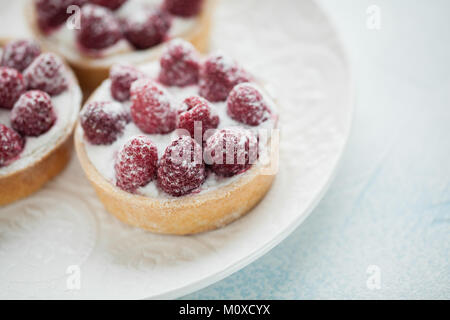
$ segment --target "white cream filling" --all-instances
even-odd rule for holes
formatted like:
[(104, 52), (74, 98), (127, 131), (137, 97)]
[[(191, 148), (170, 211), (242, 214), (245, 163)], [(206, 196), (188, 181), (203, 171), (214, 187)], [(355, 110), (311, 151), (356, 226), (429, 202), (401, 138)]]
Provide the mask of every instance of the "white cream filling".
[[(132, 63), (138, 63), (152, 55), (157, 58), (161, 46), (160, 45), (144, 50), (135, 50), (124, 38), (114, 45), (101, 51), (99, 59), (92, 58), (89, 62), (100, 65), (110, 65), (116, 63), (121, 63), (125, 62)], [(65, 23), (57, 30), (47, 37), (45, 40), (55, 46), (55, 51), (59, 52), (71, 61), (77, 61), (81, 59), (87, 59), (91, 58), (79, 51), (76, 40), (76, 29), (71, 29)], [(181, 37), (193, 30), (198, 21), (198, 17), (186, 18), (176, 16), (172, 16), (172, 24), (169, 30), (168, 37), (171, 38)], [(114, 13), (120, 17), (126, 17), (134, 14), (138, 14), (142, 12), (142, 7), (157, 6), (161, 5), (161, 0), (129, 0)]]
[[(164, 135), (156, 134), (145, 134), (131, 121), (126, 127), (123, 135), (110, 145), (94, 145), (84, 139), (85, 150), (89, 159), (98, 172), (110, 182), (115, 185), (116, 180), (115, 175), (114, 165), (117, 153), (127, 140), (136, 135), (144, 135), (150, 138), (156, 144), (159, 160), (164, 153), (167, 146), (178, 137), (176, 131)], [(267, 137), (270, 137), (271, 131), (276, 125), (275, 119), (270, 119), (262, 123), (256, 127), (247, 126), (230, 118), (226, 111), (226, 102), (217, 102), (215, 103), (210, 103), (213, 111), (219, 115), (220, 121), (218, 129), (236, 126), (247, 128), (255, 132), (262, 130), (267, 133)], [(198, 85), (184, 87), (165, 87), (172, 99), (171, 104), (173, 107), (178, 108), (184, 99), (193, 95), (198, 95)], [(211, 173), (200, 188), (200, 194), (229, 184), (246, 174), (246, 172), (227, 178), (223, 178)], [(147, 185), (138, 189), (136, 193), (149, 197), (174, 198), (157, 188), (155, 179)], [(90, 101), (115, 101), (111, 95), (110, 90), (110, 79), (104, 81), (100, 87), (94, 93)], [(139, 68), (152, 78), (156, 78), (159, 72), (159, 62), (155, 62)], [(275, 103), (267, 94), (264, 90), (260, 88), (264, 95), (265, 100), (274, 115), (276, 112), (276, 108)], [(261, 156), (264, 156), (267, 146), (265, 141), (260, 140), (259, 150)], [(122, 104), (126, 108), (130, 108), (131, 102), (129, 101)]]
[[(25, 147), (17, 159), (8, 165), (0, 168), (0, 177), (17, 171), (27, 167), (39, 160), (44, 156), (65, 136), (69, 133), (72, 128), (73, 123), (76, 121), (82, 96), (79, 87), (75, 83), (74, 78), (69, 78), (69, 88), (60, 94), (52, 97), (52, 102), (56, 116), (56, 121), (49, 131), (37, 137), (26, 137)], [(6, 126), (11, 127), (10, 114), (12, 110), (0, 109), (0, 122)]]

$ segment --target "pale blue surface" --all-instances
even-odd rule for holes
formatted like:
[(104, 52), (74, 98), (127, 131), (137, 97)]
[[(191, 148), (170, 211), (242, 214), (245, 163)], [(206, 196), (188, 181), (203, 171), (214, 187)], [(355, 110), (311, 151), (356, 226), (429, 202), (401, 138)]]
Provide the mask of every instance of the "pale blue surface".
[[(269, 253), (249, 266), (220, 282), (184, 298), (191, 299), (232, 299), (403, 298), (450, 298), (450, 34), (450, 1), (421, 1), (399, 0), (392, 1), (323, 0), (319, 1), (335, 22), (351, 57), (357, 90), (357, 100), (353, 128), (349, 143), (336, 178), (325, 197), (307, 220), (289, 237)], [(366, 29), (366, 8), (372, 4), (380, 6), (382, 17), (381, 31), (373, 31)], [(366, 284), (368, 276), (366, 270), (369, 265), (378, 265), (381, 271), (381, 289), (369, 290)]]

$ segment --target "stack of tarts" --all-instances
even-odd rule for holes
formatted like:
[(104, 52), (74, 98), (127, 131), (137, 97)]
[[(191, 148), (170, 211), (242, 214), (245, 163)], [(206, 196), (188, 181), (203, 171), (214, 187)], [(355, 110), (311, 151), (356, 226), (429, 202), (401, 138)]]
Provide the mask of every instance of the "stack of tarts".
[(262, 199), (271, 186), (275, 173), (265, 171), (268, 162), (262, 160), (268, 152), (271, 130), (276, 127), (278, 118), (275, 103), (258, 81), (231, 58), (219, 52), (202, 58), (190, 43), (175, 38), (165, 47), (160, 60), (136, 68), (129, 65), (114, 65), (109, 76), (91, 96), (81, 112), (75, 135), (75, 143), (78, 157), (87, 176), (107, 210), (126, 223), (159, 233), (178, 234), (192, 234), (217, 228), (228, 224), (246, 213)]
[(76, 79), (72, 72), (59, 57), (51, 53), (42, 53), (38, 44), (28, 40), (0, 41), (0, 205), (4, 205), (27, 196), (38, 190), (49, 180), (60, 172), (70, 159), (71, 142), (69, 138), (75, 125), (81, 102), (81, 92)]
[(35, 36), (46, 50), (58, 53), (66, 59), (72, 66), (84, 88), (88, 91), (97, 87), (108, 75), (109, 69), (113, 64), (126, 62), (134, 64), (138, 64), (154, 60), (161, 54), (162, 43), (174, 37), (179, 37), (190, 41), (198, 50), (203, 51), (207, 50), (213, 8), (215, 0), (50, 0), (33, 0), (33, 5), (26, 8), (27, 19)]

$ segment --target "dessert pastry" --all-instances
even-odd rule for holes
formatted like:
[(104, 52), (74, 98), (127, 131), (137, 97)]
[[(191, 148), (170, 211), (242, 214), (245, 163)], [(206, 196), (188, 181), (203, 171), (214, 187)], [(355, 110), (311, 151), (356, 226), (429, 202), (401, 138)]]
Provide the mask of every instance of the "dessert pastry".
[(33, 0), (33, 5), (26, 7), (27, 19), (34, 35), (45, 49), (60, 54), (71, 64), (80, 81), (83, 88), (89, 91), (97, 87), (103, 80), (107, 78), (110, 67), (116, 63), (122, 63), (139, 64), (157, 59), (161, 52), (161, 44), (171, 38), (178, 37), (188, 40), (200, 51), (205, 51), (208, 45), (211, 17), (215, 0), (56, 0)]
[(246, 213), (262, 199), (270, 187), (275, 175), (264, 171), (270, 163), (268, 156), (271, 131), (276, 127), (278, 118), (275, 103), (253, 77), (228, 56), (218, 53), (202, 58), (189, 43), (176, 38), (167, 44), (160, 60), (136, 68), (128, 65), (116, 65), (111, 70), (110, 78), (104, 81), (88, 100), (81, 113), (79, 123), (75, 132), (75, 143), (78, 157), (87, 176), (107, 210), (124, 222), (159, 233), (180, 234), (191, 234), (213, 229), (226, 225)]
[(65, 65), (59, 57), (51, 53), (42, 53), (38, 45), (32, 41), (26, 40), (20, 40), (12, 41), (0, 40), (0, 205), (4, 205), (25, 197), (38, 190), (49, 180), (61, 172), (70, 158), (71, 146), (71, 141), (70, 137), (76, 122), (82, 98), (78, 83), (70, 68)]

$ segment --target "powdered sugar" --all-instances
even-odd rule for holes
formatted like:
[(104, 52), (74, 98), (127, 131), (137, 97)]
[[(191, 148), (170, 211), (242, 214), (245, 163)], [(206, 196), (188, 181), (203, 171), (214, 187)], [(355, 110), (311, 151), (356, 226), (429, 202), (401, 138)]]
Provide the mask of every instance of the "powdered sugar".
[(133, 82), (142, 76), (141, 72), (132, 66), (128, 65), (121, 64), (113, 65), (110, 70), (111, 88), (111, 93), (114, 98), (118, 101), (127, 101), (130, 97), (130, 89), (132, 82)]
[(0, 108), (4, 108), (11, 109), (21, 94), (25, 92), (26, 88), (26, 84), (22, 75), (16, 70), (11, 68), (5, 67), (0, 67)]
[(194, 84), (198, 82), (199, 70), (200, 66), (198, 54), (189, 42), (180, 39), (176, 39), (169, 42), (164, 50), (160, 59), (161, 71), (159, 75), (159, 79), (163, 84), (171, 86), (184, 86)]
[(250, 83), (241, 83), (233, 88), (227, 99), (227, 113), (234, 119), (246, 124), (253, 126), (259, 125), (262, 122), (266, 121), (270, 116), (270, 111), (266, 105), (263, 97), (258, 88)]
[(132, 99), (131, 114), (133, 120), (136, 124), (143, 132), (151, 134), (165, 134), (174, 130), (176, 123), (176, 111), (173, 107), (171, 101), (170, 96), (162, 86), (160, 86), (150, 79), (143, 78), (134, 82), (131, 87), (131, 101)]
[(56, 120), (56, 117), (52, 103), (51, 97), (45, 92), (37, 90), (32, 90), (25, 93), (19, 98), (11, 112), (10, 118), (14, 129), (24, 136), (39, 136), (49, 130)]
[(188, 136), (183, 136), (172, 142), (167, 148), (159, 163), (157, 179), (158, 186), (167, 193), (174, 196), (182, 196), (194, 191), (202, 185), (206, 177), (206, 173), (205, 166), (202, 160), (202, 147), (194, 140)]
[[(114, 163), (118, 152), (130, 137), (143, 134), (143, 132), (131, 121), (125, 128), (123, 135), (116, 140), (113, 144), (105, 146), (96, 146), (91, 144), (85, 140), (85, 148), (87, 155), (91, 162), (103, 177), (115, 185)], [(271, 131), (276, 125), (276, 118), (272, 117), (258, 126), (253, 127), (247, 126), (234, 120), (227, 115), (225, 102), (210, 103), (212, 111), (220, 117), (219, 129), (231, 127), (242, 127), (252, 131), (256, 134), (260, 130), (267, 131), (267, 136), (270, 137)], [(182, 103), (186, 97), (198, 95), (199, 87), (195, 85), (183, 87), (165, 87), (172, 105), (177, 107), (182, 105)], [(208, 176), (197, 192), (202, 193), (227, 185), (231, 183), (246, 173), (241, 174), (230, 178), (221, 178), (212, 173)], [(166, 149), (172, 142), (178, 138), (176, 131), (166, 134), (144, 134), (152, 140), (157, 149), (160, 160)], [(91, 97), (91, 101), (114, 101), (110, 91), (111, 82), (109, 79), (104, 81)], [(148, 197), (171, 198), (171, 196), (159, 189), (154, 181), (138, 189), (137, 193)], [(160, 70), (159, 62), (154, 62), (143, 66), (142, 65), (139, 69), (151, 78), (156, 79)], [(263, 88), (255, 84), (256, 87), (261, 91), (268, 106), (274, 116), (276, 113), (276, 108), (275, 103), (269, 96)], [(260, 151), (266, 148), (266, 144), (267, 140), (261, 139), (259, 146)], [(123, 103), (124, 108), (129, 108), (131, 104), (129, 100)], [(82, 134), (81, 131), (76, 134)]]
[(21, 72), (27, 67), (31, 64), (31, 63), (41, 52), (39, 45), (35, 42), (30, 40), (19, 40), (8, 43), (5, 47), (3, 53), (0, 57), (1, 65), (16, 69)]
[(24, 140), (17, 132), (10, 128), (0, 123), (0, 168), (6, 166), (17, 158), (23, 149), (24, 145)]
[[(210, 106), (208, 101), (198, 96), (192, 96), (185, 99), (183, 103), (179, 108), (178, 111), (177, 128), (179, 128), (187, 130), (191, 136), (191, 137), (196, 138), (196, 133), (198, 136), (201, 132), (202, 136), (208, 130), (217, 128), (220, 120), (216, 113)], [(201, 122), (202, 127), (200, 132), (200, 128), (196, 128), (196, 123)], [(198, 140), (201, 143), (202, 138), (200, 136)]]
[(118, 187), (129, 192), (134, 192), (138, 188), (146, 185), (155, 178), (156, 174), (158, 160), (156, 147), (152, 141), (148, 137), (141, 135), (130, 138), (119, 151), (115, 164), (116, 182)]
[(199, 85), (200, 87), (200, 95), (211, 101), (224, 101), (234, 86), (240, 83), (250, 81), (251, 78), (237, 62), (229, 56), (220, 52), (216, 52), (208, 57), (201, 69)]
[(80, 124), (83, 128), (86, 139), (88, 140), (93, 144), (111, 144), (116, 140), (118, 136), (122, 135), (126, 124), (129, 122), (129, 113), (119, 103), (112, 101), (94, 101), (87, 104), (80, 115)]
[(231, 128), (227, 128), (216, 131), (213, 135), (208, 138), (205, 144), (205, 162), (211, 166), (211, 170), (219, 176), (230, 177), (243, 172), (250, 168), (251, 165), (256, 163), (258, 152), (258, 142), (256, 136), (249, 130), (238, 127)]
[(80, 28), (77, 32), (77, 39), (82, 48), (87, 51), (94, 50), (92, 54), (96, 55), (98, 50), (102, 50), (116, 44), (122, 37), (121, 27), (119, 22), (110, 10), (101, 6), (91, 4), (87, 4), (81, 8), (81, 21)]
[(119, 113), (123, 112), (123, 108), (120, 103), (109, 103), (104, 105), (103, 110), (108, 113), (116, 115), (117, 114), (121, 114)]
[(29, 89), (36, 89), (44, 91), (51, 95), (56, 95), (64, 91), (68, 85), (67, 73), (64, 69), (64, 65), (61, 59), (53, 53), (43, 53), (33, 61), (29, 67), (24, 71), (24, 78)]
[[(76, 119), (79, 111), (79, 106), (81, 103), (81, 92), (74, 78), (69, 74), (67, 70), (64, 70), (64, 74), (68, 77), (68, 89), (56, 96), (52, 97), (52, 102), (57, 119), (51, 129), (38, 137), (27, 137), (24, 149), (17, 160), (7, 166), (0, 168), (0, 176), (4, 176), (25, 168), (34, 163), (43, 157), (51, 150), (55, 147), (55, 145), (70, 134), (72, 126)], [(10, 116), (10, 110), (0, 109), (0, 122), (6, 126), (11, 127)]]

